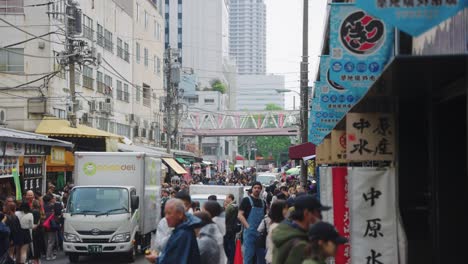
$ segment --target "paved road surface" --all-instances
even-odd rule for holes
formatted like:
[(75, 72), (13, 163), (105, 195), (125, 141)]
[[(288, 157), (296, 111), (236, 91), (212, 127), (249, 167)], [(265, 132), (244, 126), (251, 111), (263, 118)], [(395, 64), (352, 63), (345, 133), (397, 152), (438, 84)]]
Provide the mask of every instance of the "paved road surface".
[[(122, 256), (114, 256), (104, 255), (106, 256), (94, 257), (81, 256), (80, 259), (79, 263), (93, 263), (106, 264), (125, 263), (129, 263), (124, 261), (123, 260)], [(67, 255), (66, 257), (62, 251), (60, 254), (59, 252), (57, 259), (52, 261), (41, 260), (41, 264), (68, 264), (70, 263)], [(138, 254), (137, 259), (134, 263), (135, 264), (149, 264), (149, 262), (145, 259), (143, 255), (139, 255)]]

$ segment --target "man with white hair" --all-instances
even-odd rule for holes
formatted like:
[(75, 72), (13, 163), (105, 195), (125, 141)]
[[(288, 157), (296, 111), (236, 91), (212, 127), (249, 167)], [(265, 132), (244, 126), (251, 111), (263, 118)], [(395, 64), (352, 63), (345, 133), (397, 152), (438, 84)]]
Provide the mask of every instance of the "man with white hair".
[(165, 208), (165, 218), (169, 227), (174, 229), (163, 251), (158, 255), (156, 251), (151, 254), (146, 256), (147, 260), (152, 263), (163, 264), (170, 264), (174, 263), (187, 264), (189, 263), (194, 264), (200, 264), (200, 254), (194, 230), (197, 226), (201, 224), (201, 220), (193, 215), (186, 213), (186, 207), (181, 199), (171, 199), (167, 201)]

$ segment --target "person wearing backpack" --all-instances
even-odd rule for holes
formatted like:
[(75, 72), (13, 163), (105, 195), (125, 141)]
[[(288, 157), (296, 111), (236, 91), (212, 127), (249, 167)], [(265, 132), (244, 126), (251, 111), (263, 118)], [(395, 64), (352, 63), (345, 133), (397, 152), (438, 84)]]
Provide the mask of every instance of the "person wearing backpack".
[(228, 262), (228, 264), (234, 264), (235, 244), (236, 234), (241, 231), (241, 226), (240, 222), (237, 218), (238, 212), (239, 211), (238, 206), (235, 201), (235, 198), (233, 194), (228, 194), (224, 202), (225, 214), (225, 219), (226, 233), (224, 237), (224, 248)]

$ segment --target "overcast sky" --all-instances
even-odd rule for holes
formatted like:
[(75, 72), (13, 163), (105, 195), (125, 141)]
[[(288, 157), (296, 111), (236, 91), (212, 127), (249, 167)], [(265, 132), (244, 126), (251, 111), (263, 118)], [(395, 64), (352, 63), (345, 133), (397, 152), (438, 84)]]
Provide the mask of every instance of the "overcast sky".
[[(270, 73), (285, 75), (287, 89), (299, 91), (300, 84), (299, 80), (300, 76), (299, 72), (302, 53), (302, 28), (303, 0), (264, 0), (267, 7), (267, 72)], [(309, 80), (314, 80), (322, 42), (327, 0), (309, 0)], [(293, 96), (296, 96), (296, 109), (299, 109), (299, 99), (297, 93), (288, 93), (286, 97), (286, 109), (293, 109)]]

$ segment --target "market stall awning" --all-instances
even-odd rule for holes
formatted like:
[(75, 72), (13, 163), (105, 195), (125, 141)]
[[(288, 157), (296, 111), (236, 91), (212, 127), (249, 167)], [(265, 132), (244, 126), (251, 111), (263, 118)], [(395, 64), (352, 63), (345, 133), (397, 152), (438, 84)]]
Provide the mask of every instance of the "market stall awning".
[(207, 165), (211, 165), (214, 163), (207, 161), (202, 161), (203, 164)]
[(176, 158), (177, 161), (182, 164), (191, 164), (185, 160), (186, 159), (180, 158)]
[(39, 134), (51, 136), (62, 137), (75, 137), (98, 138), (123, 138), (122, 136), (114, 134), (101, 130), (90, 127), (83, 125), (78, 124), (76, 128), (71, 127), (69, 121), (60, 119), (48, 118), (44, 118), (40, 123), (35, 132)]
[(169, 157), (173, 156), (169, 154), (164, 152), (158, 151), (152, 148), (148, 148), (143, 146), (135, 145), (130, 145), (119, 143), (118, 144), (118, 151), (121, 152), (142, 152), (150, 155), (154, 155), (162, 157)]
[(316, 150), (315, 149), (315, 145), (309, 142), (306, 143), (290, 147), (289, 150), (289, 158), (294, 160), (298, 160), (309, 156), (315, 155)]
[(162, 160), (177, 174), (184, 174), (188, 172), (172, 158), (163, 158)]
[(73, 144), (69, 142), (49, 138), (46, 136), (38, 134), (6, 128), (0, 128), (0, 141), (7, 142), (15, 142), (25, 144), (33, 144), (49, 146), (55, 146), (68, 148), (72, 148)]
[(245, 158), (243, 156), (239, 155), (237, 155), (235, 159), (238, 160), (245, 160)]

